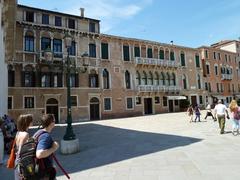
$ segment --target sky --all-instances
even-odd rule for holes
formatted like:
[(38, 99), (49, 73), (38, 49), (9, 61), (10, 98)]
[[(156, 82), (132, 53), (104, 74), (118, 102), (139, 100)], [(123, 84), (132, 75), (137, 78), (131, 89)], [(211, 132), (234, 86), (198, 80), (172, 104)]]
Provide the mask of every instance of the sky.
[(238, 40), (240, 36), (240, 1), (238, 0), (186, 0), (18, 0), (18, 4), (19, 4), (71, 14), (80, 15), (80, 7), (85, 8), (85, 17), (96, 19), (100, 20), (100, 29), (101, 33), (119, 36), (155, 41), (163, 43), (170, 43), (171, 40), (175, 44), (190, 47), (198, 47), (204, 45), (208, 46), (222, 40)]

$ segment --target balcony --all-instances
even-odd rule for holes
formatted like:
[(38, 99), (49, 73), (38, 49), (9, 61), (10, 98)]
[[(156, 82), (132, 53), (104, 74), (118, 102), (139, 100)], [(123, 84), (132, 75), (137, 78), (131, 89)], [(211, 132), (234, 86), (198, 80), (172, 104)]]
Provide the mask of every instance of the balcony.
[(232, 80), (233, 76), (232, 74), (222, 74), (221, 76), (221, 80)]
[(175, 62), (177, 61), (165, 60), (150, 58), (136, 57), (135, 60), (135, 64), (138, 65), (150, 65), (155, 66), (170, 67), (175, 68), (179, 67), (179, 63)]
[(138, 85), (137, 88), (139, 92), (177, 92), (181, 90), (182, 89), (178, 86), (164, 86), (148, 85)]

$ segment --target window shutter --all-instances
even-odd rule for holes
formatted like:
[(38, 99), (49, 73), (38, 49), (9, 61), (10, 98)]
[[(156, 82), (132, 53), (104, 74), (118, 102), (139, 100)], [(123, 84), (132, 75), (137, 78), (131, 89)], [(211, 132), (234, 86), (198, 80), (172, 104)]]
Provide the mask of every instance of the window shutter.
[(63, 74), (62, 73), (58, 73), (57, 76), (57, 85), (58, 87), (62, 87), (63, 86), (62, 77), (63, 79)]
[(91, 77), (92, 75), (90, 73), (89, 78), (89, 87), (91, 87)]
[(21, 87), (25, 87), (25, 71), (22, 71), (21, 74)]
[(76, 83), (75, 82), (75, 87), (79, 87), (79, 74), (77, 72), (75, 75), (75, 79)]
[(36, 76), (36, 74), (33, 70), (31, 73), (32, 79), (31, 86), (34, 87), (36, 86), (36, 81), (35, 83), (36, 80), (35, 74)]
[(99, 87), (98, 76), (96, 73), (95, 77), (96, 75), (96, 87)]

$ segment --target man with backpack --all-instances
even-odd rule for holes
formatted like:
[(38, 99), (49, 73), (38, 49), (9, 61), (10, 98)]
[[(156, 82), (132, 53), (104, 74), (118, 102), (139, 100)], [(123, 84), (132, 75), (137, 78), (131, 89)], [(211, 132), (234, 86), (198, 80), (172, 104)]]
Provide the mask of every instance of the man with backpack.
[(46, 177), (50, 180), (54, 180), (56, 177), (56, 171), (53, 165), (53, 158), (52, 156), (55, 151), (59, 148), (59, 144), (55, 141), (54, 142), (50, 134), (53, 129), (55, 125), (55, 120), (54, 115), (50, 114), (44, 114), (42, 118), (41, 125), (43, 129), (38, 130), (34, 135), (34, 137), (36, 137), (40, 134), (41, 134), (38, 139), (38, 143), (36, 149), (36, 157), (38, 160), (38, 166), (39, 164), (38, 173), (39, 177), (43, 178), (47, 178)]

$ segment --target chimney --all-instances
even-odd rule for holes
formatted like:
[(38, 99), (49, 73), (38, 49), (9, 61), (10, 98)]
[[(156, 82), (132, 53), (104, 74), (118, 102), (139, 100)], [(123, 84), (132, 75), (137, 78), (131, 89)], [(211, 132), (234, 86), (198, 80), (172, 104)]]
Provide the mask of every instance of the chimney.
[(83, 17), (84, 17), (84, 8), (80, 8), (80, 16)]

